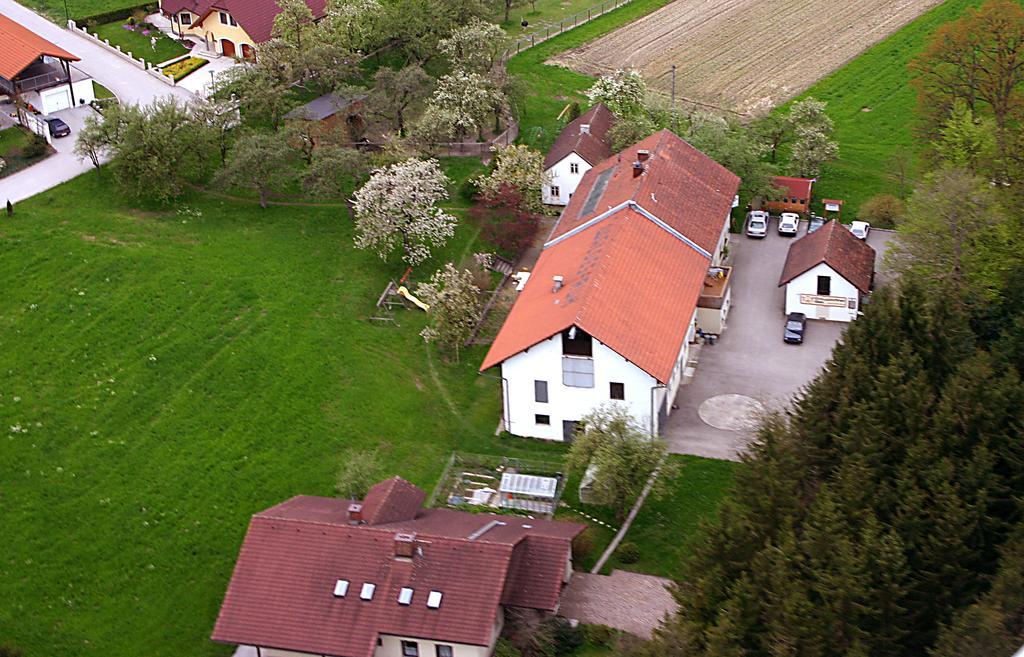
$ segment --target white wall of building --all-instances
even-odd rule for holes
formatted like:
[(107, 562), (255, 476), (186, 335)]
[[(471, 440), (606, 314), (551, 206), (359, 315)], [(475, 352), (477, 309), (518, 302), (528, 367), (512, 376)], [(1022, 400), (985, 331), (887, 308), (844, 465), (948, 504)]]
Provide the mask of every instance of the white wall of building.
[(89, 103), (96, 99), (92, 79), (78, 80), (72, 84), (74, 91), (74, 106), (68, 84), (63, 84), (39, 91), (39, 111), (45, 114), (49, 114), (76, 106)]
[[(568, 155), (547, 170), (550, 177), (550, 182), (542, 188), (542, 199), (545, 204), (563, 206), (567, 205), (571, 196), (575, 191), (584, 174), (592, 167), (584, 159), (574, 152)], [(559, 194), (556, 198), (552, 193), (552, 187), (557, 187)], [(573, 164), (577, 172), (573, 174)]]
[[(688, 354), (689, 340), (685, 341), (667, 389), (659, 385), (657, 380), (598, 340), (593, 338), (594, 388), (563, 386), (561, 333), (503, 361), (501, 368), (504, 389), (505, 427), (513, 435), (559, 441), (563, 440), (563, 421), (577, 421), (599, 406), (610, 403), (624, 404), (641, 427), (651, 429), (652, 398), (654, 403), (654, 429), (657, 433), (657, 414), (667, 394), (675, 395)], [(536, 402), (535, 397), (535, 380), (548, 381), (548, 402)], [(610, 398), (611, 382), (624, 383), (624, 401), (615, 401)], [(548, 415), (551, 424), (545, 425), (536, 423), (536, 415)], [(693, 330), (691, 321), (690, 336)]]
[[(800, 312), (805, 314), (807, 318), (834, 321), (852, 321), (856, 319), (859, 308), (860, 291), (826, 264), (822, 263), (795, 278), (786, 285), (785, 300), (785, 313)], [(826, 297), (818, 297), (818, 276), (830, 276), (830, 294)], [(806, 303), (816, 300), (824, 303)]]

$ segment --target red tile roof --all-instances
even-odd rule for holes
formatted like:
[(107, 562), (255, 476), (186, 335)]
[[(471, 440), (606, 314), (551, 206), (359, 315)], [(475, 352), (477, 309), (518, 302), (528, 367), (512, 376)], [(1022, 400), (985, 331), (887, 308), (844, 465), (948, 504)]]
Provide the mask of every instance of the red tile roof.
[[(736, 176), (670, 132), (664, 130), (623, 151), (622, 160), (612, 157), (588, 171), (556, 226), (529, 279), (484, 360), (481, 371), (498, 364), (516, 354), (575, 325), (663, 383), (668, 381), (689, 329), (707, 270), (728, 216), (740, 180)], [(637, 150), (650, 150), (643, 175), (634, 178), (633, 167)], [(552, 280), (557, 274), (564, 277), (564, 287), (554, 293)], [(587, 197), (604, 183), (605, 187), (596, 203)]]
[(362, 504), (362, 511), (365, 522), (370, 525), (390, 523), (414, 518), (425, 500), (425, 493), (420, 489), (409, 482), (399, 477), (394, 477), (377, 484), (369, 490)]
[[(163, 0), (162, 9), (165, 14), (170, 15), (185, 10), (199, 16), (198, 23), (212, 11), (223, 10), (228, 12), (252, 39), (257, 44), (263, 43), (271, 38), (274, 19), (281, 9), (275, 0)], [(317, 21), (325, 16), (327, 0), (305, 0)]]
[(0, 14), (0, 72), (0, 76), (10, 81), (40, 57), (46, 55), (70, 61), (79, 61), (80, 58), (34, 33), (8, 17)]
[(809, 201), (812, 197), (812, 187), (815, 180), (811, 179), (800, 178), (779, 176), (773, 178), (773, 186), (787, 190), (787, 196)]
[(864, 241), (857, 238), (844, 226), (833, 219), (816, 231), (806, 235), (791, 244), (779, 283), (782, 286), (821, 263), (825, 263), (862, 292), (866, 294), (870, 289), (874, 277), (875, 250)]
[[(269, 647), (343, 657), (370, 657), (375, 652), (377, 636), (384, 634), (475, 645), (489, 645), (500, 604), (512, 604), (554, 611), (572, 538), (584, 529), (582, 525), (439, 509), (423, 509), (417, 517), (388, 525), (348, 525), (346, 500), (298, 496), (254, 516), (245, 539), (212, 636), (215, 641)], [(397, 559), (394, 552), (395, 533), (414, 533), (418, 553), (410, 560)], [(360, 600), (361, 587), (367, 582), (377, 585), (371, 601)], [(410, 605), (400, 605), (397, 600), (401, 587), (414, 589)], [(431, 590), (443, 593), (439, 609), (425, 605)], [(350, 582), (344, 598), (332, 595), (338, 579)]]
[[(556, 164), (574, 151), (592, 166), (597, 164), (611, 155), (611, 147), (607, 139), (607, 133), (615, 121), (615, 117), (607, 107), (599, 103), (569, 123), (563, 128), (546, 157), (544, 165), (545, 170)], [(584, 124), (590, 126), (586, 132), (581, 129)]]

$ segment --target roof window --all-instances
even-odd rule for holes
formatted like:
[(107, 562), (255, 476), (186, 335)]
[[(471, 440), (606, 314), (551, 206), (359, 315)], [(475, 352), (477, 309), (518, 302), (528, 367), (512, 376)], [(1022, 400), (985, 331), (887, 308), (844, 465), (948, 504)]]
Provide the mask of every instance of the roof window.
[(442, 592), (436, 591), (431, 591), (428, 596), (427, 605), (429, 608), (436, 609), (440, 607), (442, 599)]
[(398, 597), (398, 603), (401, 605), (410, 605), (414, 592), (412, 588), (404, 587), (400, 591)]
[(375, 590), (375, 584), (367, 582), (363, 584), (361, 589), (360, 598), (365, 601), (372, 600)]
[(345, 597), (349, 586), (349, 581), (340, 579), (336, 581), (333, 593), (334, 597)]

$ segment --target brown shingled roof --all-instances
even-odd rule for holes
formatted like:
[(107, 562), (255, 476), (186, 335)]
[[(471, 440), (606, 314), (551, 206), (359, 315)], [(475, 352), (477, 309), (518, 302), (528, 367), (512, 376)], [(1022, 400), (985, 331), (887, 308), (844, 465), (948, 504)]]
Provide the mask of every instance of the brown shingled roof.
[[(575, 152), (592, 166), (597, 164), (611, 155), (611, 147), (605, 136), (615, 121), (615, 117), (607, 107), (598, 103), (565, 126), (562, 130), (545, 158), (544, 168), (547, 169), (556, 164), (568, 155)], [(582, 131), (583, 124), (590, 126), (586, 132)]]
[(394, 477), (377, 484), (369, 490), (362, 504), (362, 513), (367, 524), (371, 525), (391, 523), (414, 518), (424, 502), (426, 496), (424, 491), (407, 481), (399, 477)]
[(808, 234), (793, 242), (790, 246), (778, 286), (784, 285), (821, 263), (825, 263), (863, 293), (869, 292), (874, 276), (875, 250), (864, 241), (856, 237), (844, 226), (833, 220), (816, 231)]
[(0, 14), (0, 76), (10, 81), (43, 55), (51, 56), (68, 61), (80, 61), (78, 57), (29, 30), (8, 17)]
[[(446, 509), (423, 509), (415, 517), (385, 525), (351, 525), (347, 519), (348, 500), (298, 496), (254, 516), (244, 541), (211, 638), (217, 641), (344, 657), (372, 657), (378, 636), (384, 634), (474, 645), (489, 646), (500, 604), (555, 610), (572, 539), (584, 529), (583, 525), (490, 514), (472, 514)], [(395, 534), (414, 534), (417, 548), (412, 559), (395, 558)], [(409, 482), (395, 478), (374, 487), (387, 493), (384, 498), (405, 494)], [(410, 605), (398, 604), (398, 595), (403, 586), (413, 589)], [(364, 582), (377, 586), (370, 601), (359, 599)], [(431, 590), (443, 594), (438, 609), (425, 605)], [(343, 598), (333, 594), (337, 579), (350, 582)]]

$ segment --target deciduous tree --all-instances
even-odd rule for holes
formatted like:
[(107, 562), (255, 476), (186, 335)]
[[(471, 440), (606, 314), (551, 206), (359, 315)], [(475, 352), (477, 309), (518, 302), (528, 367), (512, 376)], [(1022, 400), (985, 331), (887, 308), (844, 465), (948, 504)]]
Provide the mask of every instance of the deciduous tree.
[(296, 178), (294, 154), (280, 134), (270, 133), (251, 133), (240, 138), (233, 147), (224, 165), (218, 173), (216, 180), (218, 184), (230, 188), (235, 187), (255, 190), (259, 196), (259, 205), (266, 209), (269, 193), (281, 191)]
[(420, 134), (432, 140), (439, 135), (450, 135), (461, 138), (476, 131), (481, 136), (487, 118), (494, 110), (495, 106), (503, 102), (504, 98), (500, 91), (496, 90), (487, 78), (477, 73), (464, 71), (456, 71), (440, 78), (420, 126)]
[(833, 139), (834, 123), (825, 113), (826, 103), (809, 97), (796, 103), (791, 107), (788, 118), (793, 127), (793, 132), (795, 136), (791, 154), (791, 161), (800, 176), (815, 177), (820, 173), (821, 166), (833, 160), (838, 156), (839, 146)]
[(280, 11), (274, 18), (271, 35), (293, 46), (298, 50), (302, 50), (304, 40), (308, 46), (311, 40), (310, 35), (315, 31), (314, 16), (305, 0), (275, 0)]
[(592, 103), (602, 103), (606, 106), (621, 120), (643, 112), (648, 88), (639, 71), (633, 70), (620, 69), (611, 74), (600, 77), (586, 93)]
[(449, 61), (454, 69), (486, 74), (497, 64), (510, 43), (509, 37), (499, 26), (480, 19), (474, 19), (469, 23), (457, 28), (447, 37), (440, 40), (438, 47), (440, 51)]
[(430, 325), (422, 330), (420, 335), (427, 342), (436, 342), (454, 355), (458, 363), (461, 345), (470, 338), (481, 316), (480, 291), (474, 282), (475, 276), (470, 270), (457, 268), (451, 263), (446, 263), (444, 268), (434, 273), (429, 282), (417, 285), (416, 296), (429, 306)]
[(440, 169), (436, 160), (411, 159), (375, 170), (368, 181), (355, 194), (354, 206), (356, 214), (356, 247), (373, 249), (385, 261), (399, 245), (402, 251), (402, 260), (410, 265), (420, 264), (430, 256), (431, 248), (442, 247), (453, 234), (457, 220), (434, 204), (449, 197), (446, 187), (449, 181)]
[(542, 187), (550, 182), (550, 176), (544, 171), (544, 155), (523, 145), (496, 146), (492, 173), (480, 180), (479, 187), (484, 195), (495, 195), (504, 187), (510, 187), (520, 192), (523, 209), (535, 213), (543, 212)]
[(379, 452), (375, 449), (371, 450), (349, 449), (342, 454), (341, 461), (335, 480), (335, 488), (338, 493), (351, 500), (360, 500), (364, 499), (369, 489), (383, 478), (384, 468)]
[(412, 107), (425, 101), (433, 86), (434, 80), (418, 64), (412, 64), (397, 70), (387, 67), (380, 68), (374, 75), (374, 86), (369, 96), (370, 111), (374, 114), (390, 120), (400, 136), (405, 136), (408, 113)]
[(313, 151), (312, 160), (304, 178), (304, 187), (312, 195), (320, 198), (331, 199), (344, 198), (351, 190), (354, 182), (364, 177), (370, 167), (366, 155), (354, 149), (336, 145), (327, 145), (319, 147)]

